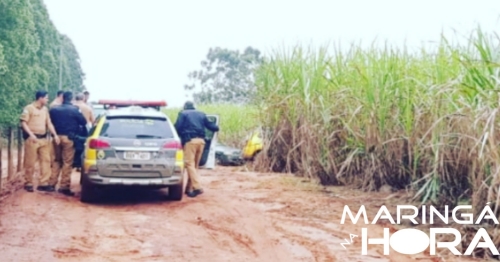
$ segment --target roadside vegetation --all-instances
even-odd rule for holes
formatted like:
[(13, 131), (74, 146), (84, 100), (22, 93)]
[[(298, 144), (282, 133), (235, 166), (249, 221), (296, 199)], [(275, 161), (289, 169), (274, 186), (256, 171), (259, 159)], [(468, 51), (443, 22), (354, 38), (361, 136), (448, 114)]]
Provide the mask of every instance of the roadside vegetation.
[[(487, 35), (479, 29), (471, 35), (467, 45), (452, 45), (444, 37), (435, 50), (423, 49), (417, 54), (393, 47), (363, 49), (354, 45), (347, 53), (335, 52), (329, 53), (326, 48), (314, 50), (298, 46), (290, 50), (278, 50), (256, 72), (260, 117), (259, 122), (273, 131), (262, 154), (260, 170), (294, 173), (318, 179), (324, 184), (353, 185), (365, 190), (377, 190), (386, 184), (395, 189), (408, 189), (414, 193), (415, 200), (441, 207), (463, 203), (471, 203), (477, 215), (489, 201), (493, 208), (499, 215), (500, 205), (498, 189), (500, 185), (499, 125), (500, 57), (500, 38), (496, 35)], [(496, 244), (500, 247), (500, 240), (496, 236)]]
[[(0, 0), (0, 158), (6, 157), (7, 166), (0, 163), (0, 196), (9, 191), (4, 182), (15, 183), (20, 178), (14, 172), (21, 171), (22, 157), (22, 140), (19, 127), (19, 117), (24, 107), (35, 99), (35, 91), (40, 90), (48, 91), (50, 100), (54, 99), (56, 94), (59, 89), (75, 91), (81, 91), (85, 89), (83, 82), (85, 75), (80, 64), (80, 58), (75, 46), (69, 37), (60, 33), (51, 21), (43, 0)], [(17, 164), (14, 164), (14, 149), (17, 145)], [(6, 181), (1, 181), (3, 176)]]
[(79, 55), (70, 38), (58, 32), (50, 19), (43, 0), (0, 0), (0, 125), (0, 129), (5, 130), (10, 127), (17, 127), (19, 115), (26, 104), (34, 100), (34, 94), (36, 90), (45, 90), (49, 92), (50, 100), (54, 99), (59, 86), (64, 90), (80, 91), (84, 89), (83, 82), (85, 76), (81, 68)]
[[(375, 191), (384, 186), (397, 190), (405, 189), (413, 193), (414, 201), (442, 208), (446, 205), (472, 204), (476, 218), (488, 202), (493, 203), (491, 207), (498, 216), (500, 212), (500, 178), (500, 138), (498, 113), (500, 98), (500, 38), (495, 34), (487, 34), (478, 29), (470, 35), (466, 44), (459, 45), (443, 38), (434, 49), (423, 48), (418, 52), (411, 52), (404, 48), (390, 47), (364, 49), (354, 45), (346, 53), (324, 47), (316, 49), (303, 46), (277, 50), (269, 56), (254, 70), (256, 91), (252, 100), (256, 108), (252, 125), (260, 125), (271, 131), (265, 136), (266, 145), (255, 166), (259, 171), (290, 172), (302, 176), (317, 179), (324, 185), (349, 185), (368, 191)], [(244, 140), (238, 137), (249, 119), (239, 110), (229, 110), (227, 105), (203, 107), (206, 112), (222, 112), (224, 120), (221, 125), (231, 125), (231, 129), (222, 127), (221, 138), (233, 141)], [(495, 235), (491, 238), (500, 246), (500, 236)], [(468, 228), (463, 231), (473, 235), (476, 230)], [(489, 256), (483, 252), (478, 256)], [(496, 234), (492, 228), (489, 234)]]

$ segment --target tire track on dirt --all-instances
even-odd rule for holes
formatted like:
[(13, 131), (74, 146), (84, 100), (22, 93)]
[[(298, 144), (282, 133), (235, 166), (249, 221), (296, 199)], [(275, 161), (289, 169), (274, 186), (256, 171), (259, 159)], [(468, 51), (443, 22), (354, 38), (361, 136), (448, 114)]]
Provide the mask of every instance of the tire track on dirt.
[[(0, 204), (0, 252), (3, 261), (183, 261), (325, 261), (382, 261), (413, 261), (414, 257), (401, 255), (381, 256), (381, 247), (369, 247), (371, 256), (359, 257), (360, 245), (357, 241), (347, 251), (339, 245), (350, 232), (358, 232), (361, 228), (351, 225), (338, 225), (343, 204), (351, 202), (350, 197), (334, 198), (312, 188), (305, 188), (307, 184), (276, 175), (267, 175), (248, 172), (238, 172), (233, 169), (218, 167), (215, 171), (206, 170), (200, 171), (205, 193), (193, 199), (187, 197), (180, 202), (165, 201), (164, 192), (150, 191), (110, 191), (108, 200), (102, 203), (91, 205), (80, 203), (77, 197), (67, 197), (55, 194), (17, 192)], [(73, 174), (73, 190), (79, 193), (79, 174)], [(368, 225), (372, 233), (382, 235), (381, 225)], [(360, 203), (355, 198), (351, 203)], [(346, 188), (346, 195), (352, 193)]]

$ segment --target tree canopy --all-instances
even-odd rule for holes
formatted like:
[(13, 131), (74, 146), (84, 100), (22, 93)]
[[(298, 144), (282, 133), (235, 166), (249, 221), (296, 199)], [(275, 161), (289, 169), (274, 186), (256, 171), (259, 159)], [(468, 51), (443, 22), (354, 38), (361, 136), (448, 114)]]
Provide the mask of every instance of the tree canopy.
[[(260, 51), (251, 47), (247, 47), (242, 54), (237, 50), (230, 50), (217, 47), (209, 49), (206, 59), (201, 62), (202, 69), (189, 73), (188, 77), (193, 82), (189, 85), (185, 85), (185, 90), (194, 91), (193, 98), (196, 103), (202, 103), (206, 104), (213, 103), (245, 103), (249, 102), (254, 94), (255, 89), (254, 80), (254, 70), (263, 62)], [(202, 90), (195, 91), (196, 87)]]
[(70, 38), (59, 33), (50, 19), (46, 7), (42, 0), (0, 0), (0, 122), (0, 126), (17, 125), (19, 115), (23, 107), (34, 99), (34, 93), (38, 90), (47, 90), (53, 99), (59, 87), (59, 73), (62, 69), (62, 88), (66, 90), (81, 91), (83, 87), (84, 74), (81, 68), (78, 53)]

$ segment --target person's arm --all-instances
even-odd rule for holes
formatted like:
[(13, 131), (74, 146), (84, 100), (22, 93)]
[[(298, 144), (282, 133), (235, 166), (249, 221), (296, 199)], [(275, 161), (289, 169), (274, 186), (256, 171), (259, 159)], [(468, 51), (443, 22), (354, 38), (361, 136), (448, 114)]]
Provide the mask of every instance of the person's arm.
[(210, 121), (206, 115), (204, 117), (204, 124), (206, 128), (213, 132), (217, 132), (219, 131), (219, 127), (215, 124), (215, 122)]
[(83, 127), (86, 127), (87, 123), (87, 121), (82, 112), (78, 109), (76, 111), (77, 113), (75, 114), (77, 119), (78, 124)]
[(56, 144), (60, 144), (60, 138), (59, 138), (55, 129), (53, 125), (51, 119), (50, 114), (47, 110), (46, 115), (47, 113), (46, 124), (47, 127), (51, 133), (53, 137)]
[(37, 138), (33, 133), (28, 126), (26, 121), (21, 121), (21, 125), (24, 131), (29, 135), (29, 139), (33, 141), (34, 143), (37, 139)]
[(95, 120), (95, 118), (92, 110), (89, 106), (90, 118), (90, 124), (92, 124)]
[(34, 142), (38, 139), (30, 129), (27, 123), (30, 119), (31, 115), (31, 111), (27, 108), (29, 107), (25, 107), (23, 110), (23, 111), (20, 118), (22, 129), (28, 134), (30, 139)]
[(180, 113), (179, 112), (175, 125), (174, 123), (175, 130), (176, 128), (177, 133), (179, 133), (183, 130), (182, 129), (184, 122), (184, 114)]

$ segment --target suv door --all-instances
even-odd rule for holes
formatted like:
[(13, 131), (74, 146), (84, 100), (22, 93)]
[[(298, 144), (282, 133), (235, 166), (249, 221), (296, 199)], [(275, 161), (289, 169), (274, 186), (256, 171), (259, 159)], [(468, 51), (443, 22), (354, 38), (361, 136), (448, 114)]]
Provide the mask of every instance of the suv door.
[[(213, 132), (206, 129), (205, 134), (205, 147), (199, 164), (200, 168), (210, 169), (214, 169), (216, 164), (215, 149), (215, 147), (217, 143), (217, 132)], [(219, 124), (219, 115), (207, 115), (207, 116), (210, 121), (215, 122), (218, 126)]]

